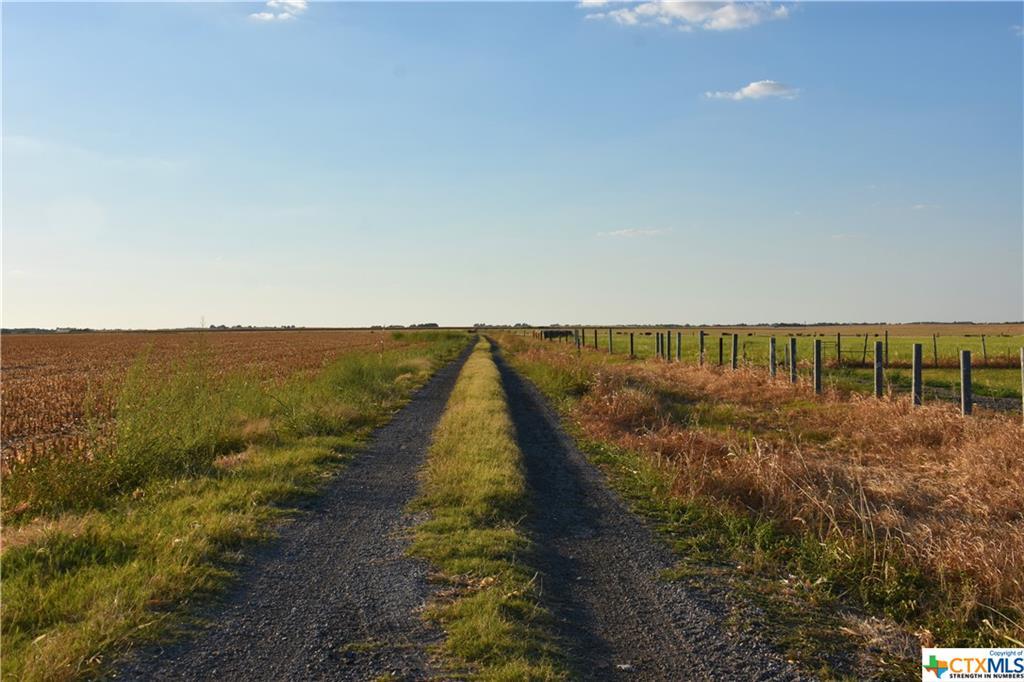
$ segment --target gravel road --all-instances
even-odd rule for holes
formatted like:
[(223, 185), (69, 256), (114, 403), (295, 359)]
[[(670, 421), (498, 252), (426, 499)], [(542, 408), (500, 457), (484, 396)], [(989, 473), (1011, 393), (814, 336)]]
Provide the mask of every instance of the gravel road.
[(389, 424), (379, 429), (363, 451), (334, 479), (307, 515), (283, 527), (279, 539), (259, 550), (230, 593), (201, 617), (210, 624), (171, 646), (144, 650), (131, 657), (114, 676), (122, 680), (370, 680), (388, 673), (399, 679), (423, 679), (435, 674), (425, 648), (441, 640), (441, 633), (425, 625), (418, 612), (430, 595), (427, 564), (405, 556), (407, 531), (413, 522), (404, 509), (417, 490), (417, 474), (459, 371), (473, 347), (471, 343), (459, 359), (440, 369)]
[(533, 497), (532, 535), (538, 546), (537, 567), (542, 573), (543, 597), (560, 623), (560, 635), (569, 647), (575, 679), (682, 680), (788, 680), (801, 678), (784, 659), (755, 633), (726, 623), (730, 613), (719, 587), (709, 585), (707, 591), (659, 578), (662, 572), (676, 564), (668, 547), (609, 489), (603, 475), (587, 461), (560, 426), (557, 417), (538, 390), (509, 367), (498, 352), (495, 357), (502, 377)]

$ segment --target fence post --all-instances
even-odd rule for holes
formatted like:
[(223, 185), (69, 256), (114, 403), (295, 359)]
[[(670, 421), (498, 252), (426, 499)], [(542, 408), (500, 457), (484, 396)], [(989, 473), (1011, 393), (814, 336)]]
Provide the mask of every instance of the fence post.
[(883, 345), (881, 341), (876, 341), (874, 355), (874, 392), (876, 398), (882, 398), (884, 387), (883, 352)]
[(666, 346), (667, 350), (666, 355), (666, 360), (671, 362), (672, 358), (672, 336), (671, 331), (665, 331), (666, 342)]
[(660, 359), (661, 355), (661, 336), (660, 332), (654, 332), (655, 348), (655, 357)]
[(986, 336), (982, 333), (981, 337), (983, 353), (983, 359), (986, 366), (988, 365), (988, 360), (986, 340)]
[(630, 331), (629, 338), (629, 354), (631, 359), (635, 359), (634, 337), (634, 333)]
[(841, 347), (841, 333), (837, 331), (836, 338), (836, 355), (837, 367), (841, 366), (842, 362)]
[(777, 373), (776, 360), (776, 338), (772, 335), (769, 339), (769, 368), (771, 377), (775, 378)]
[(681, 344), (681, 332), (676, 332), (676, 361), (682, 361)]
[(738, 334), (733, 333), (731, 340), (731, 365), (733, 370), (738, 369)]
[(790, 379), (793, 384), (797, 383), (798, 378), (797, 365), (797, 339), (794, 337), (790, 337), (789, 342), (789, 353), (788, 351), (790, 366)]
[(613, 332), (610, 327), (608, 330), (608, 350), (609, 354), (613, 354), (614, 351), (613, 346)]
[(935, 367), (939, 366), (937, 350), (937, 335), (933, 333), (933, 363)]
[(922, 344), (916, 342), (913, 346), (912, 367), (912, 395), (913, 405), (922, 405), (922, 370), (921, 366), (922, 358)]
[(887, 329), (884, 332), (884, 343), (885, 365), (887, 369), (889, 366), (889, 333)]
[(723, 367), (724, 363), (724, 337), (720, 333), (718, 340), (718, 365)]
[(598, 330), (595, 328), (593, 331), (594, 350), (598, 350)]
[(814, 392), (819, 395), (822, 391), (822, 340), (817, 337), (814, 341), (813, 370), (813, 378)]
[(705, 334), (703, 330), (699, 330), (698, 334), (699, 352), (699, 365), (702, 366), (705, 364)]
[(973, 406), (972, 393), (971, 360), (971, 350), (962, 350), (960, 358), (961, 388), (961, 409), (962, 415), (971, 415)]

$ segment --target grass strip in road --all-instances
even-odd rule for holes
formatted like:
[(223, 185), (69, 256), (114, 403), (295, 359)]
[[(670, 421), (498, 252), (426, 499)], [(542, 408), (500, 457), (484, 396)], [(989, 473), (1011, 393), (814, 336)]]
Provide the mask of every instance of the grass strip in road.
[(528, 497), (522, 463), (499, 374), (491, 355), (491, 343), (482, 339), (463, 368), (437, 430), (423, 473), (423, 490), (413, 507), (428, 512), (430, 518), (415, 528), (412, 553), (435, 564), (450, 587), (427, 611), (427, 617), (440, 623), (447, 634), (443, 649), (456, 674), (487, 680), (547, 680), (564, 678), (561, 658), (549, 629), (551, 616), (540, 604), (535, 572), (523, 561), (531, 551), (531, 542), (519, 524), (528, 512)]
[[(463, 334), (423, 334), (402, 347), (380, 353), (357, 351), (342, 356), (314, 377), (300, 376), (266, 396), (235, 378), (217, 378), (194, 366), (168, 381), (130, 381), (114, 426), (121, 435), (91, 461), (46, 462), (40, 469), (11, 472), (4, 479), (5, 496), (15, 490), (37, 510), (35, 519), (4, 513), (2, 567), (2, 678), (24, 680), (65, 680), (99, 676), (110, 661), (133, 646), (162, 637), (181, 625), (189, 604), (222, 587), (231, 579), (246, 544), (272, 536), (274, 523), (294, 513), (294, 503), (316, 493), (376, 426), (382, 425), (439, 366), (455, 356), (468, 340)], [(197, 419), (204, 409), (213, 415)]]

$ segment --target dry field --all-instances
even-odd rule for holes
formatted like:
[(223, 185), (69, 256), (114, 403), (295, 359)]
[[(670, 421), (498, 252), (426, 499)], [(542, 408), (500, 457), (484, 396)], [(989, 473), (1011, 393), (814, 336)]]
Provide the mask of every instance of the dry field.
[(154, 366), (169, 368), (196, 350), (207, 355), (213, 367), (222, 372), (246, 371), (263, 381), (278, 381), (300, 372), (314, 372), (346, 350), (396, 345), (390, 331), (295, 331), (141, 332), (100, 332), (57, 334), (4, 334), (0, 351), (0, 432), (4, 460), (75, 436), (82, 427), (88, 408), (99, 418), (109, 414), (111, 392), (143, 353)]
[(1019, 569), (1024, 561), (1024, 478), (1019, 467), (1024, 433), (1019, 416), (979, 410), (973, 418), (963, 418), (954, 406), (937, 403), (914, 409), (907, 398), (877, 400), (830, 391), (816, 397), (804, 381), (795, 386), (755, 369), (726, 370), (652, 361), (629, 362), (603, 353), (576, 354), (561, 344), (517, 341), (520, 361), (546, 384), (579, 395), (569, 415), (587, 438), (641, 453), (668, 481), (672, 497), (686, 502), (705, 501), (772, 521), (798, 535), (807, 534), (844, 558), (833, 569), (839, 575), (863, 574), (859, 587), (872, 600), (907, 617), (928, 606), (915, 600), (904, 565), (926, 577), (943, 596), (940, 624), (993, 623), (992, 635), (1009, 644), (1024, 636), (1024, 580)]

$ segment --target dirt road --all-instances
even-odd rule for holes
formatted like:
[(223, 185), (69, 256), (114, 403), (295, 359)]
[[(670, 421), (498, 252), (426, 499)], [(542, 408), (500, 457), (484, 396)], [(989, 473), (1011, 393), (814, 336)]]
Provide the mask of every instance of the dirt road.
[[(431, 596), (426, 565), (405, 555), (409, 530), (415, 521), (404, 511), (417, 489), (417, 472), (467, 353), (438, 372), (330, 485), (311, 511), (283, 528), (280, 539), (258, 551), (230, 594), (202, 614), (207, 625), (167, 648), (150, 648), (132, 656), (117, 672), (117, 679), (160, 680), (370, 680), (378, 678), (417, 680), (445, 677), (431, 661), (430, 650), (443, 635), (420, 620), (420, 609)], [(534, 504), (528, 527), (538, 549), (533, 559), (543, 586), (543, 598), (557, 618), (559, 634), (568, 651), (575, 679), (682, 680), (787, 680), (799, 677), (758, 634), (727, 623), (730, 614), (721, 593), (663, 580), (662, 572), (675, 564), (670, 551), (639, 518), (632, 514), (565, 434), (557, 418), (535, 388), (514, 372), (496, 352)]]

